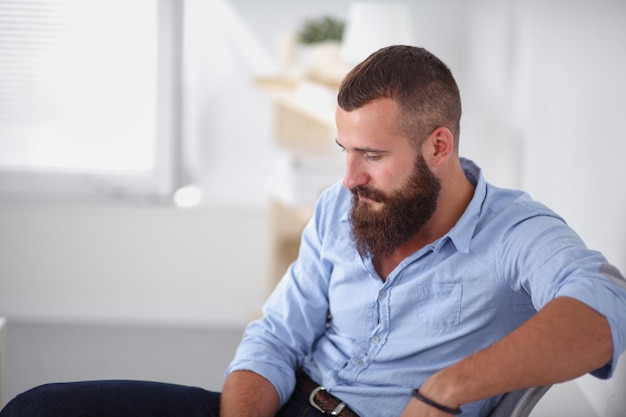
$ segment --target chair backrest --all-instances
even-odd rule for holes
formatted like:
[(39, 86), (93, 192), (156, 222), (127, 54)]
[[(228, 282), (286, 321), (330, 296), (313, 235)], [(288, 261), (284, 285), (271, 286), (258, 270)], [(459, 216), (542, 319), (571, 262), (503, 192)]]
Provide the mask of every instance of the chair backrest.
[(544, 394), (548, 391), (551, 385), (547, 385), (514, 391), (505, 394), (500, 401), (487, 417), (528, 417), (531, 411)]
[(4, 317), (0, 317), (0, 410), (3, 406), (2, 398), (3, 390), (2, 382), (3, 378), (3, 369), (5, 354), (5, 350), (6, 328), (6, 321)]

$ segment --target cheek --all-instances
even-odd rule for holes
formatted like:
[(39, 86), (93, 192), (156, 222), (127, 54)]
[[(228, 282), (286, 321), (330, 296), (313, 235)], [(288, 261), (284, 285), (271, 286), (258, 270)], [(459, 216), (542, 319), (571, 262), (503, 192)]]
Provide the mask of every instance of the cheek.
[(394, 189), (396, 185), (397, 180), (397, 176), (394, 172), (390, 167), (384, 167), (380, 166), (375, 169), (370, 170), (369, 175), (370, 179), (368, 185), (384, 192), (387, 192)]
[(413, 164), (399, 164), (398, 164), (385, 167), (378, 172), (380, 186), (385, 188), (384, 189), (388, 192), (396, 191), (405, 185), (410, 177), (413, 170)]

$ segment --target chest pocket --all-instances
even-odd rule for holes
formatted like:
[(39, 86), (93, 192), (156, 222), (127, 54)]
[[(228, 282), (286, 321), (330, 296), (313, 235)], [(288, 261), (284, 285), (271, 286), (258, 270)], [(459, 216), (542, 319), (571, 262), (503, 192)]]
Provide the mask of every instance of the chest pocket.
[(461, 315), (462, 295), (462, 284), (458, 283), (438, 282), (428, 282), (418, 287), (418, 316), (421, 321), (430, 327), (437, 330), (444, 330), (459, 324)]

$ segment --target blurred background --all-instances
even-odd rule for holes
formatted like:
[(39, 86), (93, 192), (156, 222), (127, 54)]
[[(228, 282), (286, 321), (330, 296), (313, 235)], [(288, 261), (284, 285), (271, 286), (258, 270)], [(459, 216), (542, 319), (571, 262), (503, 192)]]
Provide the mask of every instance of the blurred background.
[[(4, 400), (43, 378), (31, 369), (43, 353), (23, 348), (54, 342), (54, 326), (60, 326), (74, 346), (89, 340), (93, 351), (110, 339), (93, 339), (94, 329), (160, 329), (216, 329), (227, 332), (225, 364), (245, 323), (258, 315), (264, 299), (296, 252), (298, 235), (320, 190), (342, 177), (341, 155), (333, 143), (334, 95), (339, 81), (348, 69), (378, 47), (391, 43), (410, 43), (427, 48), (449, 65), (459, 84), (463, 101), (461, 154), (479, 163), (488, 181), (503, 187), (521, 188), (565, 217), (590, 247), (600, 250), (621, 270), (626, 271), (626, 181), (620, 172), (626, 148), (623, 120), (626, 110), (626, 2), (619, 0), (415, 0), (403, 2), (357, 2), (345, 0), (214, 0), (38, 1), (0, 0), (0, 315), (8, 319), (3, 380)], [(608, 384), (584, 378), (576, 382), (595, 415), (614, 416), (626, 403), (615, 394), (626, 389), (624, 371)], [(174, 337), (140, 339), (152, 347)], [(72, 340), (71, 326), (79, 326), (85, 339)], [(58, 380), (69, 376), (51, 372), (45, 377)], [(199, 376), (198, 384), (212, 385)]]

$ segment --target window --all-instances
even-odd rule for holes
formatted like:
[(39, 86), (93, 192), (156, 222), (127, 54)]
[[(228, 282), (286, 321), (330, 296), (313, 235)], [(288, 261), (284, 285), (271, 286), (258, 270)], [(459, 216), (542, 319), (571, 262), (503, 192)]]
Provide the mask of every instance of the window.
[(0, 4), (0, 195), (100, 196), (150, 199), (168, 195), (176, 184), (177, 159), (180, 134), (180, 72), (182, 1), (176, 0), (3, 0)]

